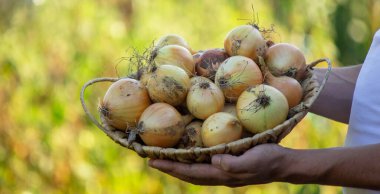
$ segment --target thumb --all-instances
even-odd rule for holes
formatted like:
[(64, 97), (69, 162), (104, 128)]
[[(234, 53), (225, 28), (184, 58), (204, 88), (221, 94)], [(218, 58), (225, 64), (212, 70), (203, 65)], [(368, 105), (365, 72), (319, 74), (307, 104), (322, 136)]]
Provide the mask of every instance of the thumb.
[(227, 154), (217, 154), (212, 157), (212, 162), (211, 160), (212, 165), (224, 171), (233, 173), (237, 173), (242, 171), (241, 167), (243, 164), (240, 158), (239, 157)]

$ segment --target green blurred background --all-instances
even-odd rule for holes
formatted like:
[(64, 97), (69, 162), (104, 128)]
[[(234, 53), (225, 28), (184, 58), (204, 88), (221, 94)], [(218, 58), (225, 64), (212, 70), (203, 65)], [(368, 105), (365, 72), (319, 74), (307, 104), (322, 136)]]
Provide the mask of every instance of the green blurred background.
[[(374, 33), (380, 25), (380, 0), (269, 0), (265, 1), (253, 0), (209, 0), (205, 1), (197, 0), (80, 0), (0, 0), (0, 193), (126, 193), (167, 194), (190, 193), (204, 194), (215, 193), (223, 194), (242, 193), (250, 194), (307, 193), (341, 193), (341, 187), (279, 183), (238, 188), (218, 187), (204, 187), (188, 184), (149, 168), (146, 159), (140, 158), (137, 154), (114, 143), (88, 120), (82, 110), (79, 100), (79, 93), (82, 85), (91, 78), (124, 76), (127, 72), (128, 63), (120, 59), (130, 53), (131, 48), (144, 49), (163, 34), (174, 33), (183, 36), (195, 50), (222, 47), (225, 34), (235, 26), (242, 24), (253, 18), (252, 7), (254, 8), (257, 24), (268, 29), (273, 23), (275, 31), (270, 37), (277, 42), (287, 42), (297, 45), (305, 54), (308, 62), (324, 57), (331, 58), (335, 66), (360, 64), (364, 59)], [(343, 144), (347, 126), (312, 114), (308, 115), (281, 144), (292, 148), (313, 149), (339, 146)], [(95, 114), (98, 100), (104, 94), (107, 85), (99, 84), (88, 91), (87, 100)]]

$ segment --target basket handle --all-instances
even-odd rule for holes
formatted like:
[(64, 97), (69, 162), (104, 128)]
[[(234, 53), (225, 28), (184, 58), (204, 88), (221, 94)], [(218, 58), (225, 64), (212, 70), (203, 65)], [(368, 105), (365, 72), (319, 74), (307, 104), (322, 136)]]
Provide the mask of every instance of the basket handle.
[(327, 71), (325, 72), (324, 79), (323, 79), (316, 96), (319, 96), (320, 93), (323, 89), (328, 79), (330, 73), (332, 69), (332, 64), (330, 60), (331, 59), (326, 58), (323, 58), (319, 59), (307, 65), (307, 69), (309, 70), (313, 70), (313, 68), (317, 65), (322, 62), (326, 62), (328, 65)]
[(108, 134), (108, 130), (102, 126), (96, 118), (92, 115), (88, 109), (86, 103), (85, 105), (84, 94), (86, 89), (90, 86), (96, 83), (101, 82), (115, 82), (119, 80), (119, 78), (113, 78), (105, 77), (103, 78), (96, 78), (91, 80), (84, 84), (81, 90), (80, 97), (81, 103), (85, 113), (95, 125), (107, 134)]

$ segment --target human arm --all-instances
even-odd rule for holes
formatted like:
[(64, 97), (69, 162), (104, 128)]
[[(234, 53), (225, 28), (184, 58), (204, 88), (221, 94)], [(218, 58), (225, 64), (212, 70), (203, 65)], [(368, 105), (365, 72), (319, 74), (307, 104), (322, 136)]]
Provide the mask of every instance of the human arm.
[[(316, 100), (309, 111), (318, 115), (326, 117), (330, 119), (345, 123), (349, 123), (348, 122), (350, 115), (351, 105), (356, 82), (358, 76), (362, 65), (356, 65), (352, 66), (333, 68), (329, 75), (328, 81), (326, 83), (324, 88)], [(327, 70), (326, 68), (315, 68), (313, 71), (316, 76), (317, 80), (321, 83)]]
[(287, 182), (297, 184), (319, 184), (351, 187), (355, 187), (380, 190), (380, 166), (377, 161), (380, 161), (380, 144), (376, 144), (357, 147), (334, 148), (314, 150), (295, 150), (282, 147), (276, 144), (264, 144), (255, 147), (249, 150), (240, 156), (233, 156), (225, 154), (212, 156), (212, 164), (187, 164), (164, 160), (150, 160), (149, 165), (182, 180), (199, 185), (223, 185), (233, 187), (255, 184), (261, 184), (273, 182)]

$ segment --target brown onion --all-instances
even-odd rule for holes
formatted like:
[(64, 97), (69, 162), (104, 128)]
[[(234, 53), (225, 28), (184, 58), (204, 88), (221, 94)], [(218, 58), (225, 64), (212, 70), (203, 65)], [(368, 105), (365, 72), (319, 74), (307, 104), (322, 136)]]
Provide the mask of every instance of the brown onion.
[(186, 100), (187, 93), (190, 87), (190, 79), (184, 70), (176, 66), (170, 65), (162, 65), (156, 68), (154, 67), (150, 73), (146, 74), (146, 78), (144, 78), (151, 100), (155, 102), (164, 102), (174, 106), (179, 105)]
[(108, 89), (100, 105), (99, 110), (102, 115), (110, 125), (118, 129), (125, 130), (130, 127), (134, 127), (143, 112), (151, 103), (148, 93), (144, 86), (138, 81), (133, 79), (127, 78), (123, 78), (113, 83)]
[(241, 125), (238, 119), (234, 116), (228, 113), (223, 112), (219, 112), (212, 115), (203, 122), (202, 128), (201, 135), (203, 143), (205, 147), (211, 147), (219, 144), (232, 142), (241, 138), (243, 130)]
[(261, 84), (263, 81), (263, 77), (260, 69), (256, 63), (252, 59), (242, 56), (233, 56), (224, 61), (221, 65), (216, 74), (215, 82), (222, 90), (225, 96), (228, 101), (235, 102), (243, 91), (247, 88), (251, 86)]
[(264, 79), (266, 84), (270, 85), (277, 89), (284, 94), (287, 99), (289, 107), (290, 108), (291, 108), (297, 105), (301, 102), (303, 95), (303, 89), (299, 82), (295, 79), (287, 76), (281, 76), (277, 77), (272, 74), (268, 69), (263, 59), (261, 58), (260, 57), (260, 62), (261, 66), (260, 66), (264, 75)]
[(138, 133), (141, 138), (145, 144), (149, 146), (168, 147), (172, 147), (178, 143), (183, 134), (185, 130), (185, 124), (181, 115), (175, 108), (168, 104), (164, 103), (155, 103), (150, 106), (144, 111), (139, 120), (137, 128)]
[(271, 86), (262, 84), (263, 85), (254, 86), (249, 88), (241, 94), (237, 102), (236, 109), (237, 107), (237, 115), (244, 127), (246, 129), (253, 133), (257, 133), (262, 132), (266, 130), (271, 129), (285, 121), (287, 117), (289, 109), (288, 103), (286, 98), (280, 91), (275, 88)]
[(185, 132), (180, 141), (178, 145), (178, 148), (185, 148), (202, 147), (203, 145), (201, 137), (202, 121), (194, 121), (190, 123), (185, 127)]
[(195, 64), (196, 72), (196, 74), (201, 76), (206, 77), (212, 80), (214, 80), (216, 72), (218, 69), (221, 63), (225, 61), (229, 56), (224, 50), (225, 49), (211, 49), (204, 52), (203, 52), (199, 59)]
[(263, 56), (267, 48), (266, 42), (260, 32), (255, 25), (241, 25), (231, 30), (227, 35), (224, 42), (224, 47), (227, 53), (231, 56), (239, 55), (243, 56), (248, 57), (256, 61), (258, 56)]
[(222, 91), (212, 82), (205, 81), (196, 84), (190, 88), (186, 99), (187, 103), (187, 107), (191, 114), (195, 116), (196, 118), (204, 120), (211, 115), (222, 110), (225, 102), (224, 96)]
[(265, 56), (265, 61), (269, 69), (274, 76), (283, 76), (283, 75), (291, 77), (301, 81), (304, 77), (306, 69), (306, 60), (303, 54), (296, 46), (286, 43), (280, 43), (269, 47)]
[(157, 50), (153, 51), (151, 58), (154, 64), (158, 66), (170, 64), (171, 65), (177, 66), (183, 69), (190, 77), (194, 75), (195, 71), (195, 66), (192, 54), (185, 48), (181, 46), (175, 45), (167, 45)]

